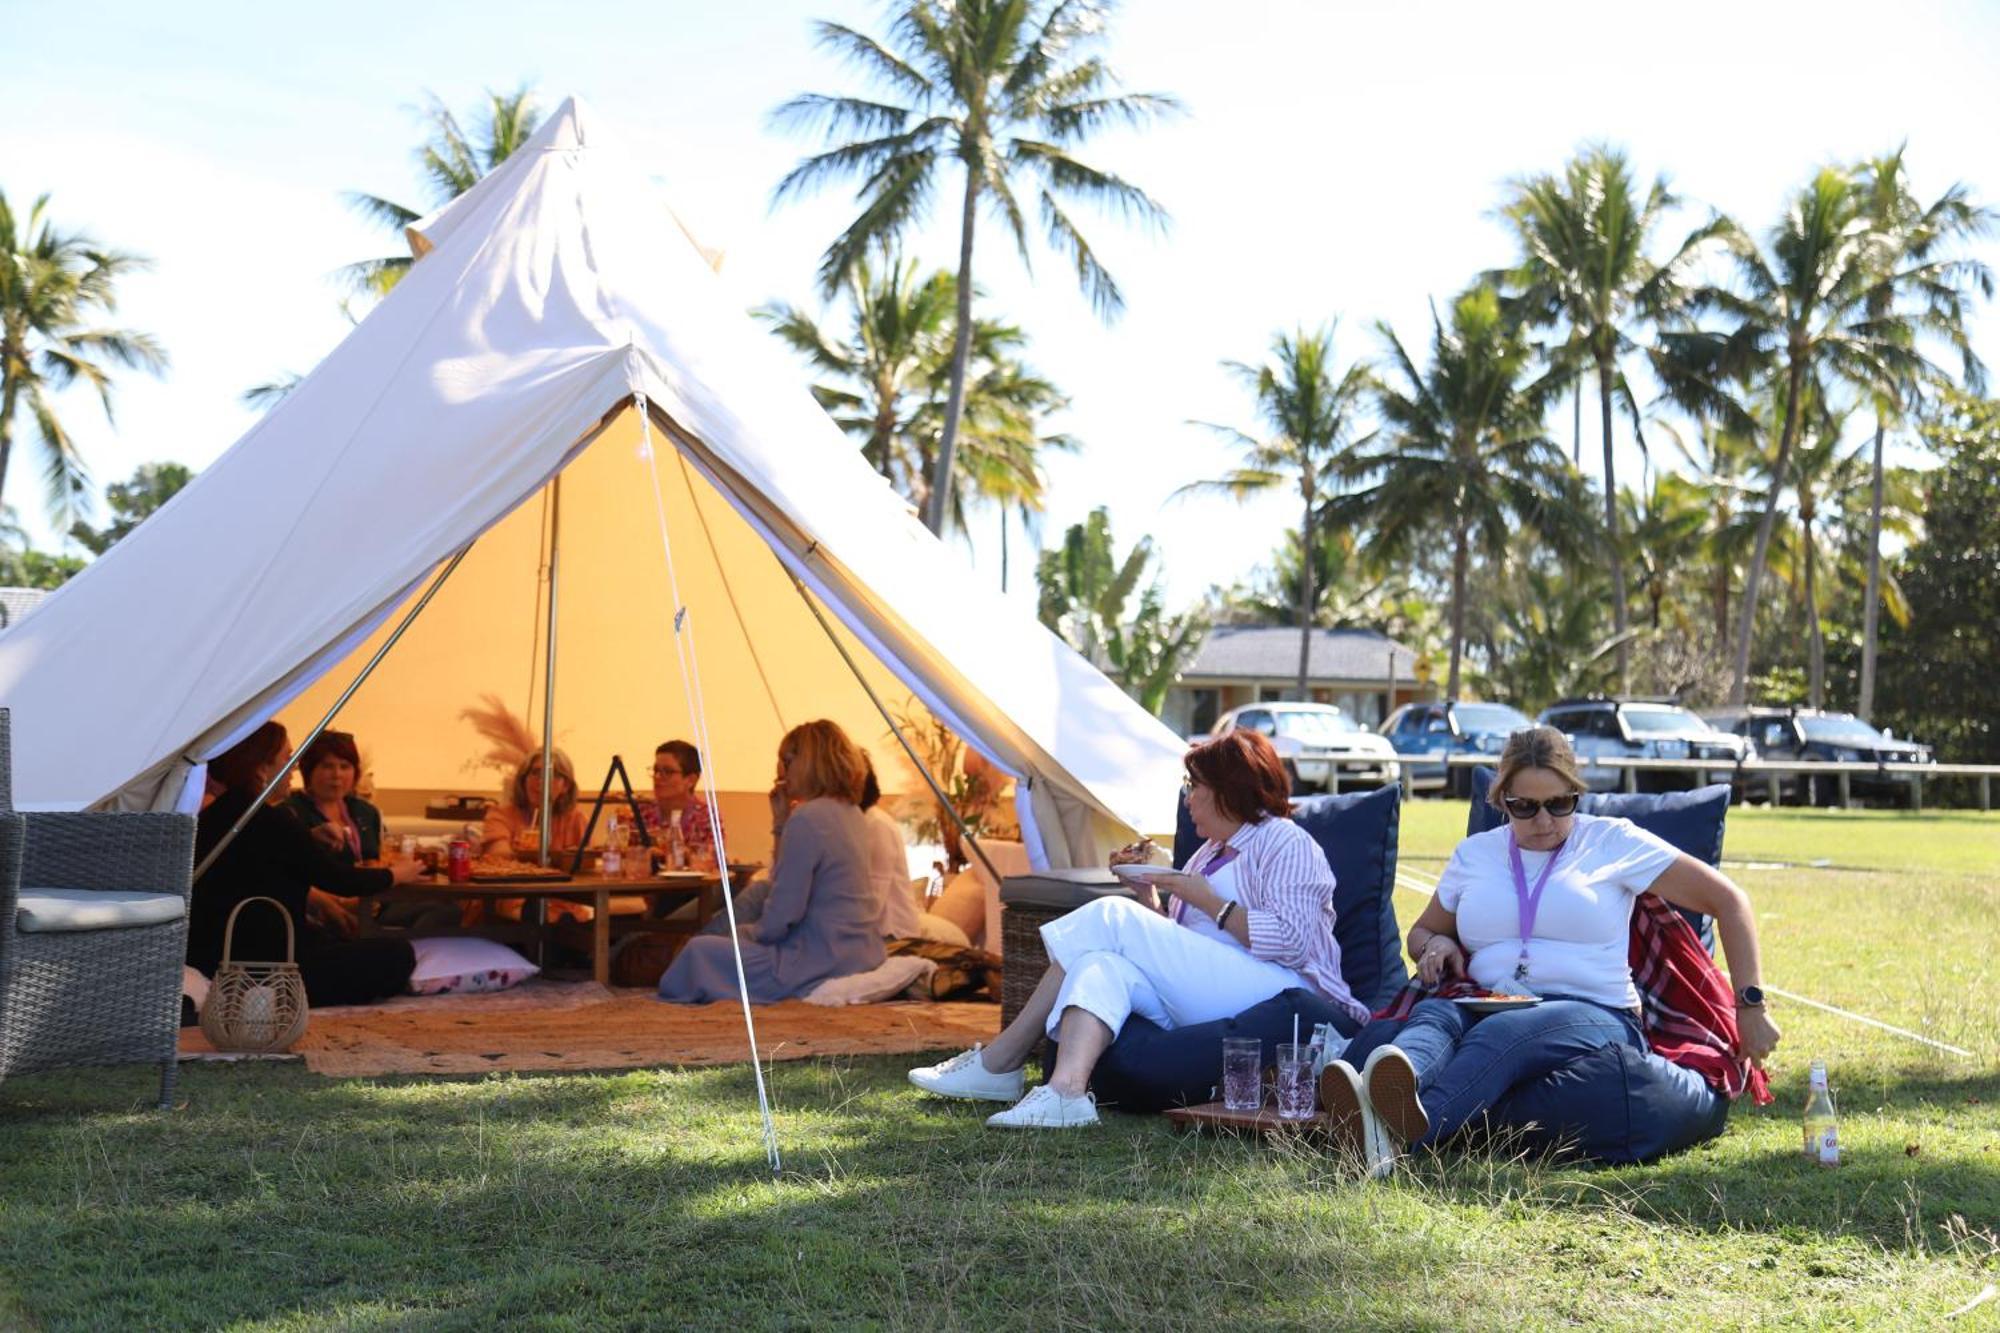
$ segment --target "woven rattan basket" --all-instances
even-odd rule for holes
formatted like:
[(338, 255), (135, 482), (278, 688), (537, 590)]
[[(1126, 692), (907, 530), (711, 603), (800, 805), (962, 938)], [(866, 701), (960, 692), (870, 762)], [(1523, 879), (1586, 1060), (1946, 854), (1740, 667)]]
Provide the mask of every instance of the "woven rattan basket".
[[(252, 1053), (286, 1051), (305, 1032), (309, 1015), (304, 981), (296, 961), (294, 926), (289, 911), (273, 897), (250, 897), (235, 905), (226, 922), (221, 960), (200, 1016), (200, 1029), (217, 1050)], [(239, 962), (233, 958), (233, 932), (239, 912), (256, 901), (269, 904), (282, 916), (286, 929), (285, 961)]]

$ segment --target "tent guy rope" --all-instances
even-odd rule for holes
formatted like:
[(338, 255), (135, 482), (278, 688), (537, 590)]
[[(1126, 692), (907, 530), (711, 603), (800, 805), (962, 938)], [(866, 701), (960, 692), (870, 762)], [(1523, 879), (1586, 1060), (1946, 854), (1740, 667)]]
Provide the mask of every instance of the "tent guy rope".
[(671, 597), (673, 637), (689, 714), (701, 763), (705, 804), (722, 884), (722, 894), (741, 1000), (768, 1163), (774, 1176), (781, 1172), (782, 1162), (757, 1041), (735, 914), (728, 858), (716, 806), (715, 771), (694, 640), (693, 616), (682, 600), (663, 499), (648, 403), (643, 391), (635, 388), (633, 402), (640, 419), (641, 443), (637, 454), (650, 473), (651, 489)]

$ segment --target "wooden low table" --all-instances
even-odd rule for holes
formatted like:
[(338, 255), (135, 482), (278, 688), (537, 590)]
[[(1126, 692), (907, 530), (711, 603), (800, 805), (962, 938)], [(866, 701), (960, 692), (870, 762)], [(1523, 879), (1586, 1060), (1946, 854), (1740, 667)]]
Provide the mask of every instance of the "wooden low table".
[[(715, 873), (634, 879), (590, 873), (563, 879), (524, 879), (520, 881), (451, 883), (442, 879), (428, 879), (370, 895), (372, 902), (432, 904), (469, 898), (492, 900), (519, 899), (542, 902), (553, 899), (591, 906), (591, 977), (600, 984), (609, 984), (612, 935), (641, 927), (666, 933), (697, 934), (721, 909), (721, 876)], [(692, 897), (698, 906), (690, 922), (672, 922), (653, 914), (612, 917), (611, 900), (621, 897), (643, 897), (653, 906), (665, 899), (686, 900)], [(528, 921), (524, 911), (523, 930), (538, 941), (545, 938), (550, 926)], [(740, 890), (756, 867), (731, 868), (731, 878)]]
[(1306, 1119), (1282, 1119), (1274, 1105), (1267, 1103), (1256, 1111), (1237, 1111), (1228, 1109), (1220, 1100), (1195, 1106), (1170, 1108), (1161, 1114), (1182, 1129), (1223, 1129), (1264, 1135), (1275, 1134), (1318, 1134), (1330, 1129), (1330, 1116), (1323, 1110)]

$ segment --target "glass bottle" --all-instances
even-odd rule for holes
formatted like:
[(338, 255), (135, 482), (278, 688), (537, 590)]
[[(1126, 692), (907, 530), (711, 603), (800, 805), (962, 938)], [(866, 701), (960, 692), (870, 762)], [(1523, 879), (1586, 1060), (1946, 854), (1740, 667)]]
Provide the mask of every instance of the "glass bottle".
[(1840, 1165), (1840, 1151), (1835, 1108), (1830, 1093), (1827, 1071), (1823, 1060), (1814, 1060), (1810, 1067), (1808, 1097), (1803, 1116), (1803, 1151), (1806, 1158), (1824, 1167), (1834, 1167)]

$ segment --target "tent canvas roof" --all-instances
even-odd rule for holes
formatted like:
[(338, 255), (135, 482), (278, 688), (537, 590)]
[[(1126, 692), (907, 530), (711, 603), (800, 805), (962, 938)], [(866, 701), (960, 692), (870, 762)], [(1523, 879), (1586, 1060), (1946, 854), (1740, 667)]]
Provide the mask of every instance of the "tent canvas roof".
[[(282, 708), (295, 720), (335, 693), (391, 617), (453, 553), (480, 539), (461, 568), (340, 719), (372, 750), (380, 786), (461, 785), (473, 742), (455, 715), (484, 689), (521, 701), (531, 658), (540, 496), (563, 473), (556, 730), (589, 782), (612, 748), (631, 756), (684, 726), (659, 513), (675, 559), (723, 785), (762, 789), (780, 723), (831, 714), (883, 759), (882, 729), (790, 580), (796, 574), (856, 645), (892, 705), (912, 695), (1026, 783), (1031, 855), (1067, 865), (1127, 830), (1170, 828), (1181, 742), (1016, 605), (967, 579), (964, 562), (927, 532), (806, 393), (784, 352), (737, 308), (647, 181), (571, 100), (508, 162), (419, 228), (425, 258), (316, 371), (170, 504), (0, 640), (0, 702), (14, 709), (16, 794), (25, 807), (170, 806), (186, 799), (188, 771)], [(638, 398), (650, 405), (653, 457), (642, 458)]]

